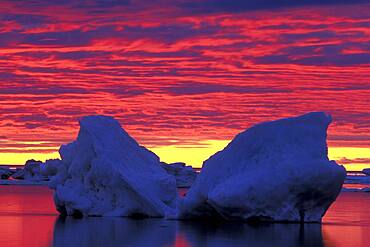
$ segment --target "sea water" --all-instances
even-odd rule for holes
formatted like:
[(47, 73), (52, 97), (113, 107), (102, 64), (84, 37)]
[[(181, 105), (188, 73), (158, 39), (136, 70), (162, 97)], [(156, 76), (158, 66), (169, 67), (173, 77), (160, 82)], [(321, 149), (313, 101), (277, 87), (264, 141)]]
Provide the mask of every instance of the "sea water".
[(238, 222), (222, 223), (214, 223), (202, 221), (180, 221), (157, 219), (139, 219), (91, 217), (86, 219), (60, 218), (54, 207), (52, 191), (44, 186), (1, 185), (0, 190), (0, 247), (47, 247), (51, 246), (60, 247), (76, 246), (83, 247), (144, 246), (153, 247), (157, 246), (198, 247), (217, 246), (221, 247), (238, 246), (274, 246), (278, 247), (301, 246), (328, 246), (332, 247), (341, 246), (352, 247), (370, 246), (370, 193), (352, 192), (342, 192), (336, 201), (330, 208), (324, 218), (322, 224), (250, 224)]

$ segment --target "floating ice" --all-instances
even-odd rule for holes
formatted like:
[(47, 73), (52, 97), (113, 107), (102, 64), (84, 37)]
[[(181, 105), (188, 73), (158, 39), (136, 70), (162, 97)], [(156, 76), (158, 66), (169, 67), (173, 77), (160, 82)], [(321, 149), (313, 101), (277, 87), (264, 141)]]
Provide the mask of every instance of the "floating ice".
[(55, 189), (55, 203), (57, 208), (62, 214), (73, 215), (117, 216), (135, 216), (168, 217), (175, 216), (178, 198), (175, 179), (163, 169), (157, 156), (145, 148), (141, 146), (123, 130), (117, 121), (110, 117), (102, 116), (87, 116), (80, 121), (80, 130), (77, 140), (60, 148), (60, 153), (62, 160), (62, 166), (58, 168), (58, 172), (51, 182), (51, 187)]
[(40, 164), (40, 174), (43, 176), (49, 178), (47, 179), (52, 179), (52, 177), (57, 175), (58, 173), (59, 168), (63, 166), (62, 161), (59, 159), (49, 159), (44, 163)]
[(203, 168), (181, 205), (179, 218), (216, 217), (228, 220), (234, 219), (249, 220), (255, 219), (271, 221), (320, 222), (323, 215), (340, 192), (346, 173), (343, 166), (339, 166), (333, 161), (329, 161), (327, 157), (326, 131), (331, 121), (330, 116), (320, 112), (316, 112), (293, 118), (288, 118), (256, 125), (236, 136), (225, 149), (217, 153), (204, 162)]
[(43, 163), (41, 161), (37, 161), (32, 159), (26, 162), (23, 168), (24, 169), (17, 169), (15, 173), (13, 175), (12, 173), (12, 178), (21, 180), (25, 180), (38, 182), (39, 181), (43, 181), (47, 180), (47, 177), (43, 176), (40, 172), (40, 167)]
[(13, 173), (14, 172), (10, 169), (6, 167), (0, 167), (0, 179), (8, 179)]
[[(7, 174), (11, 176), (14, 179), (8, 183), (10, 184), (46, 184), (48, 180), (57, 174), (58, 168), (61, 164), (61, 160), (57, 159), (48, 160), (45, 162), (37, 161), (32, 159), (27, 161), (25, 165), (21, 168), (18, 167), (14, 170), (8, 169), (9, 171)], [(0, 173), (1, 175), (1, 170)]]
[(171, 163), (169, 164), (162, 162), (162, 167), (171, 175), (175, 177), (177, 186), (179, 188), (187, 188), (191, 186), (194, 182), (196, 178), (197, 174), (197, 172), (190, 166), (186, 166), (186, 164), (181, 162)]
[(370, 176), (370, 168), (366, 168), (362, 170), (362, 174), (363, 173), (368, 176)]

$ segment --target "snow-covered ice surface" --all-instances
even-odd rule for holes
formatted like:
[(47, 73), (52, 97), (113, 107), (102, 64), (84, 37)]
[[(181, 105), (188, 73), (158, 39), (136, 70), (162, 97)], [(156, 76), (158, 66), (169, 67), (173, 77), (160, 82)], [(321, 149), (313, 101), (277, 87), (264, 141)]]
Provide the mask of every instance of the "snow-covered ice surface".
[(50, 179), (54, 176), (58, 174), (59, 167), (63, 167), (62, 162), (60, 159), (50, 159), (45, 161), (44, 163), (40, 164), (40, 174), (48, 179)]
[[(58, 159), (46, 160), (46, 162), (37, 161), (32, 159), (33, 160), (28, 160), (25, 164), (23, 168), (18, 168), (15, 170), (11, 170), (11, 176), (14, 180), (10, 182), (4, 184), (45, 184), (44, 181), (48, 181), (51, 177), (56, 175), (58, 170), (59, 165), (61, 165), (61, 160)], [(23, 182), (16, 182), (18, 181), (25, 181)]]
[(177, 186), (179, 188), (189, 188), (194, 182), (196, 178), (197, 174), (197, 172), (190, 166), (188, 166), (184, 163), (180, 162), (172, 163), (168, 164), (164, 162), (162, 162), (162, 167), (171, 175), (175, 177)]
[(33, 181), (36, 182), (44, 181), (48, 179), (47, 177), (41, 174), (40, 170), (41, 166), (43, 163), (40, 161), (32, 160), (28, 160), (25, 165), (23, 169), (22, 168), (18, 169), (17, 170), (13, 175), (12, 173), (12, 178), (17, 179), (23, 180), (27, 180), (31, 182)]
[(0, 180), (7, 179), (13, 174), (13, 171), (10, 169), (6, 167), (0, 167)]
[(228, 220), (236, 219), (243, 220), (255, 220), (305, 222), (320, 222), (327, 209), (336, 198), (340, 191), (346, 174), (344, 167), (328, 160), (327, 155), (326, 132), (331, 120), (330, 116), (321, 112), (314, 112), (294, 118), (288, 118), (259, 124), (237, 135), (228, 145), (225, 149), (215, 154), (205, 161), (201, 172), (180, 205), (179, 218), (216, 217)]
[(50, 186), (55, 189), (54, 197), (56, 206), (59, 212), (70, 215), (111, 216), (138, 216), (161, 217), (171, 217), (175, 215), (178, 201), (175, 179), (163, 169), (157, 156), (145, 148), (141, 146), (123, 130), (118, 122), (111, 117), (101, 116), (87, 116), (80, 121), (80, 130), (76, 141), (61, 147), (59, 151), (62, 159), (62, 166), (58, 168), (58, 174), (51, 179)]

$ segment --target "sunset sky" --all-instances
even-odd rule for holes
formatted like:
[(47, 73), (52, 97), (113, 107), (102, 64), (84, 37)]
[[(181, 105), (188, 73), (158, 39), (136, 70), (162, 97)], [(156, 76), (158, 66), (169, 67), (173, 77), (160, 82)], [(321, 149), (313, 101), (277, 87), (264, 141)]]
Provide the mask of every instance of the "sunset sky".
[(325, 111), (332, 114), (334, 120), (328, 131), (329, 156), (343, 164), (350, 170), (359, 170), (370, 165), (370, 1), (301, 0), (230, 1), (224, 0), (170, 1), (108, 1), (57, 0), (53, 1), (0, 1), (0, 164), (23, 164), (28, 159), (57, 158), (59, 145), (75, 140), (78, 130), (78, 119), (85, 115), (100, 114), (114, 116), (138, 142), (154, 151), (166, 162), (181, 161), (200, 167), (203, 160), (224, 147), (237, 133), (259, 122), (303, 114), (310, 111)]

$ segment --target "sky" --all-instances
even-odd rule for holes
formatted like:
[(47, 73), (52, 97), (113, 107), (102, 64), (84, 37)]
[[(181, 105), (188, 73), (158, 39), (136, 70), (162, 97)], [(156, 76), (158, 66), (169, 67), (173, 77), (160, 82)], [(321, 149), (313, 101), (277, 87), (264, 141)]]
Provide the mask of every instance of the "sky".
[(28, 158), (40, 159), (57, 158), (59, 146), (75, 139), (79, 130), (78, 121), (82, 116), (97, 114), (114, 116), (139, 143), (149, 148), (167, 162), (184, 161), (199, 168), (203, 160), (224, 147), (236, 134), (257, 123), (303, 114), (312, 111), (324, 111), (332, 115), (333, 121), (328, 131), (329, 157), (346, 166), (347, 170), (359, 170), (370, 165), (370, 65), (370, 1), (321, 0), (245, 1), (208, 0), (180, 1), (155, 0), (151, 1), (79, 0), (58, 0), (54, 1), (0, 1), (0, 164), (23, 164)]

